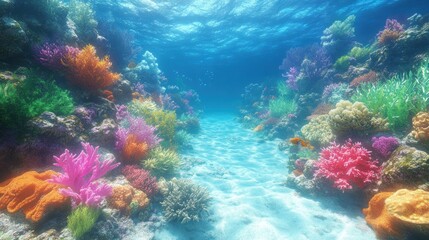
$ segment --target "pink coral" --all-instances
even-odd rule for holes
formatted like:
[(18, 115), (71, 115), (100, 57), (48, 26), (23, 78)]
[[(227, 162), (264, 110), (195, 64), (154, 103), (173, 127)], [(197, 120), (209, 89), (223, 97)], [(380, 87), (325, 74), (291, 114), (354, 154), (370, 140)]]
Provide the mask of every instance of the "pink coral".
[(67, 148), (60, 157), (54, 156), (55, 161), (54, 165), (62, 168), (63, 173), (55, 176), (49, 181), (66, 186), (67, 188), (60, 189), (60, 193), (66, 196), (71, 196), (74, 208), (80, 204), (84, 204), (88, 206), (97, 207), (105, 197), (111, 193), (111, 187), (103, 183), (95, 182), (100, 178), (113, 169), (117, 167), (119, 163), (113, 163), (114, 159), (108, 159), (103, 161), (99, 161), (98, 147), (95, 148), (88, 143), (82, 143), (83, 149), (79, 155), (71, 154)]
[(359, 188), (363, 188), (369, 183), (376, 181), (379, 177), (381, 168), (377, 164), (377, 160), (372, 160), (370, 151), (362, 147), (361, 142), (353, 143), (350, 139), (343, 145), (333, 144), (327, 148), (322, 149), (320, 154), (319, 161), (315, 163), (316, 168), (317, 168), (314, 175), (316, 179), (325, 178), (333, 182), (335, 187), (341, 190), (352, 189), (354, 185)]
[(149, 171), (142, 169), (138, 168), (137, 166), (131, 165), (126, 165), (122, 170), (122, 172), (127, 179), (133, 187), (138, 189), (144, 192), (149, 198), (155, 195), (158, 191), (157, 181), (155, 177), (152, 177), (149, 172)]

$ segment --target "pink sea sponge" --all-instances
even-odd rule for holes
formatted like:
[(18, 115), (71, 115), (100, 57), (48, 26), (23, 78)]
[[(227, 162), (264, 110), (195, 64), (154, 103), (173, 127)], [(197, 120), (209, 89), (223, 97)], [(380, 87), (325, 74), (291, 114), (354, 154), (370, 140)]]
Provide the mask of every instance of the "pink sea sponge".
[(362, 189), (368, 184), (377, 180), (379, 177), (381, 169), (378, 165), (376, 160), (372, 160), (370, 151), (362, 147), (361, 142), (353, 143), (350, 138), (344, 145), (340, 145), (333, 143), (329, 147), (322, 149), (319, 159), (320, 160), (315, 163), (316, 169), (314, 177), (317, 179), (325, 178), (333, 182), (333, 186), (341, 190), (350, 190), (355, 186)]
[(67, 148), (64, 153), (58, 157), (54, 156), (55, 161), (54, 165), (62, 168), (63, 172), (60, 174), (56, 175), (50, 179), (50, 182), (57, 183), (66, 187), (59, 190), (63, 196), (71, 196), (73, 207), (83, 204), (92, 207), (98, 207), (102, 200), (111, 193), (111, 187), (106, 184), (97, 182), (96, 181), (108, 172), (117, 167), (120, 163), (113, 163), (113, 159), (110, 159), (102, 161), (99, 160), (98, 147), (95, 148), (88, 143), (82, 143), (83, 149), (79, 155), (71, 154)]
[(372, 147), (375, 151), (376, 153), (380, 154), (380, 156), (384, 158), (388, 158), (391, 154), (400, 144), (397, 138), (393, 137), (388, 137), (382, 136), (380, 137), (373, 137), (372, 140)]
[(130, 185), (142, 191), (150, 198), (155, 195), (158, 191), (157, 180), (156, 178), (151, 176), (149, 172), (149, 171), (142, 169), (134, 165), (126, 165), (122, 170), (122, 172), (127, 179), (130, 183)]

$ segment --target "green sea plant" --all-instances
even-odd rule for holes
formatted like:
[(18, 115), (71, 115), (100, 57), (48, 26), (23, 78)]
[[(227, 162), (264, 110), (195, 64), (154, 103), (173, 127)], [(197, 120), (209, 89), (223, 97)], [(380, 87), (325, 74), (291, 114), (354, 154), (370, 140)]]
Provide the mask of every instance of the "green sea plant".
[(269, 107), (270, 115), (273, 117), (278, 118), (288, 114), (290, 114), (296, 111), (297, 109), (297, 105), (295, 101), (289, 99), (283, 98), (276, 98), (278, 99), (274, 99), (269, 102)]
[(167, 177), (175, 174), (179, 168), (181, 160), (178, 154), (174, 150), (158, 147), (150, 151), (148, 158), (142, 161), (142, 164), (144, 168), (150, 171), (152, 175), (159, 176)]
[(190, 142), (192, 141), (192, 137), (190, 134), (183, 130), (179, 130), (178, 132), (177, 130), (174, 141), (176, 146), (180, 149), (185, 149), (191, 147), (191, 146)]
[(428, 105), (429, 98), (427, 94), (429, 91), (429, 66), (427, 58), (417, 70), (417, 71), (395, 76), (383, 83), (371, 83), (363, 84), (357, 89), (356, 93), (352, 96), (352, 100), (363, 102), (370, 110), (379, 114), (383, 117), (387, 119), (392, 129), (399, 130), (405, 127), (409, 127), (411, 122), (411, 118), (420, 111), (424, 111)]
[(330, 144), (335, 138), (335, 136), (332, 131), (329, 122), (329, 116), (327, 115), (321, 115), (311, 119), (310, 122), (305, 125), (301, 128), (301, 132), (304, 138), (305, 139), (318, 146), (326, 146)]
[(177, 221), (183, 224), (188, 222), (195, 221), (200, 221), (205, 213), (208, 214), (209, 210), (209, 205), (211, 198), (210, 198), (208, 190), (196, 184), (189, 180), (182, 179), (178, 180), (174, 179), (165, 183), (162, 192), (164, 196), (164, 199), (161, 204), (164, 210), (164, 215), (168, 221)]
[(373, 49), (371, 48), (373, 47), (358, 47), (356, 46), (351, 49), (348, 55), (353, 58), (358, 62), (360, 63), (366, 61), (369, 57), (369, 56)]
[(49, 79), (47, 80), (43, 79), (33, 71), (27, 71), (25, 80), (19, 82), (15, 85), (11, 83), (0, 84), (0, 115), (2, 116), (0, 119), (0, 125), (9, 128), (22, 128), (28, 120), (41, 114), (46, 111), (52, 112), (58, 115), (69, 115), (74, 109), (74, 104), (69, 92), (58, 87), (53, 80)]
[(78, 239), (82, 237), (83, 235), (91, 230), (95, 224), (101, 212), (99, 209), (81, 205), (72, 211), (72, 213), (68, 216), (67, 221), (67, 226), (69, 230), (70, 230), (74, 237), (78, 238)]
[(345, 55), (337, 59), (335, 63), (334, 62), (334, 67), (337, 71), (341, 71), (342, 72), (347, 71), (351, 63), (351, 58), (349, 56)]

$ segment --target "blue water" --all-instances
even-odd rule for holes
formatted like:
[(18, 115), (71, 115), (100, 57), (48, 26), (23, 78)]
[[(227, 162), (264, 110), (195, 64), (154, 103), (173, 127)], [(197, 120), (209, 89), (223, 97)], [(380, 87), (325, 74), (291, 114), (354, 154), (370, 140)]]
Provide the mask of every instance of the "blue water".
[(201, 119), (202, 132), (194, 138), (192, 143), (194, 148), (183, 155), (187, 162), (192, 162), (191, 166), (185, 167), (180, 177), (192, 179), (197, 183), (208, 188), (213, 199), (212, 204), (211, 215), (205, 222), (185, 225), (170, 223), (160, 228), (155, 234), (155, 238), (164, 240), (175, 239), (216, 239), (220, 240), (231, 239), (239, 240), (252, 239), (277, 240), (294, 239), (298, 240), (311, 239), (341, 239), (354, 240), (363, 239), (367, 240), (375, 239), (374, 233), (366, 224), (362, 217), (359, 209), (332, 199), (321, 199), (317, 200), (302, 196), (293, 190), (288, 188), (283, 184), (287, 175), (287, 169), (286, 165), (287, 155), (277, 149), (277, 141), (260, 141), (256, 134), (250, 130), (244, 128), (234, 119), (235, 115), (231, 113), (215, 113), (207, 115)]

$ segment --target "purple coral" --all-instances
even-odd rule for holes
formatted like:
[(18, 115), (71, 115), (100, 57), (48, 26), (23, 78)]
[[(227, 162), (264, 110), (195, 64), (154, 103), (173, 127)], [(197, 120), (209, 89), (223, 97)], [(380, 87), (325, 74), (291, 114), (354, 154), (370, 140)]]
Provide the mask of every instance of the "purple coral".
[(69, 55), (75, 56), (79, 53), (80, 49), (69, 46), (64, 46), (58, 45), (54, 43), (45, 43), (45, 44), (41, 46), (38, 50), (37, 57), (38, 61), (43, 65), (53, 70), (58, 70), (56, 71), (63, 70), (64, 67), (63, 60), (67, 55)]
[(147, 124), (146, 123), (143, 118), (128, 117), (129, 128), (119, 127), (116, 133), (116, 148), (121, 151), (125, 146), (129, 134), (135, 135), (138, 141), (146, 143), (150, 149), (158, 145), (161, 140), (155, 133), (156, 128)]
[(286, 74), (282, 74), (283, 77), (287, 78), (286, 81), (286, 82), (290, 89), (294, 90), (298, 90), (297, 79), (299, 73), (297, 69), (294, 67), (292, 67), (288, 70), (290, 71)]
[(393, 137), (388, 137), (382, 136), (380, 137), (373, 137), (372, 140), (372, 147), (375, 151), (376, 153), (380, 154), (380, 156), (384, 158), (388, 158), (391, 154), (400, 144), (397, 138)]
[(116, 117), (117, 121), (121, 121), (129, 118), (130, 114), (129, 115), (128, 109), (126, 105), (117, 105), (115, 106), (116, 110)]
[(71, 196), (73, 207), (83, 204), (92, 207), (98, 207), (102, 200), (111, 193), (111, 187), (106, 184), (95, 182), (100, 178), (110, 171), (119, 166), (119, 163), (113, 163), (114, 159), (109, 159), (102, 161), (99, 160), (98, 147), (94, 147), (88, 143), (82, 143), (83, 149), (79, 155), (71, 154), (67, 148), (64, 153), (58, 157), (54, 156), (55, 161), (54, 166), (62, 168), (63, 173), (55, 176), (49, 181), (63, 185), (67, 188), (60, 189), (60, 193), (66, 196)]

